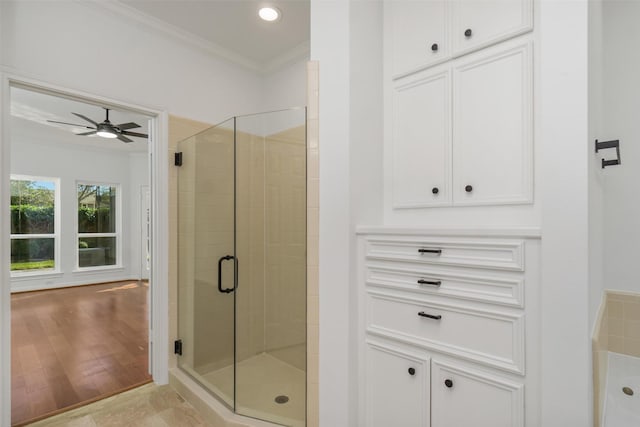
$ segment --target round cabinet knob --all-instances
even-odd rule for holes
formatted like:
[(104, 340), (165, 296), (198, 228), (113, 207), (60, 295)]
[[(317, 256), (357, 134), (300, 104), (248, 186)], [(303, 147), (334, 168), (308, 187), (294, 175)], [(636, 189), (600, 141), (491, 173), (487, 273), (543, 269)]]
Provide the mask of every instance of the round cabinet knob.
[(437, 52), (439, 48), (437, 43), (435, 43), (431, 45), (431, 49), (433, 52)]
[(448, 388), (452, 388), (453, 386), (453, 381), (450, 379), (446, 379), (444, 382), (445, 386)]
[(472, 30), (470, 29), (466, 29), (464, 33), (465, 37), (470, 38), (472, 35)]
[(413, 376), (413, 374), (414, 376), (416, 372), (415, 368), (412, 367), (408, 369), (408, 373)]
[(465, 190), (468, 194), (469, 193), (473, 191), (473, 187), (471, 185), (467, 185), (466, 187), (465, 185)]
[(436, 195), (439, 193), (439, 189), (437, 187), (433, 187), (435, 188), (432, 188), (432, 192), (435, 196)]

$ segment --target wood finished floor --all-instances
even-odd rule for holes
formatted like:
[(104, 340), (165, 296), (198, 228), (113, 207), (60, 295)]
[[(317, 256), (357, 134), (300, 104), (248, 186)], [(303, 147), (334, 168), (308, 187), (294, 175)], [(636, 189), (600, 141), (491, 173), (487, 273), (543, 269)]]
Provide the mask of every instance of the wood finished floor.
[(148, 331), (147, 304), (148, 286), (147, 282), (127, 281), (96, 285), (14, 294), (12, 300), (12, 425), (20, 425), (32, 420), (111, 395), (151, 380), (148, 374)]

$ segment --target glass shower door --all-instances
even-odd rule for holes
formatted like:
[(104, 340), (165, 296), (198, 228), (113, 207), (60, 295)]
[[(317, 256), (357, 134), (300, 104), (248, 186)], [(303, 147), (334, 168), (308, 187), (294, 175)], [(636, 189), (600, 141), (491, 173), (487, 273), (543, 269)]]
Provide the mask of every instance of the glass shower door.
[(237, 266), (235, 251), (235, 118), (221, 124), (178, 143), (178, 152), (182, 153), (182, 165), (178, 169), (178, 325), (183, 354), (178, 358), (179, 366), (231, 408), (235, 410), (234, 387), (235, 367), (234, 363), (235, 345), (234, 311)]
[(179, 143), (178, 150), (182, 155), (182, 166), (178, 168), (178, 327), (183, 347), (178, 366), (238, 414), (296, 427), (305, 425), (306, 413), (306, 110), (302, 108), (236, 117)]
[(239, 260), (238, 288), (236, 294), (236, 413), (289, 426), (305, 426), (306, 410), (306, 152), (306, 110), (301, 108), (236, 117), (236, 249)]

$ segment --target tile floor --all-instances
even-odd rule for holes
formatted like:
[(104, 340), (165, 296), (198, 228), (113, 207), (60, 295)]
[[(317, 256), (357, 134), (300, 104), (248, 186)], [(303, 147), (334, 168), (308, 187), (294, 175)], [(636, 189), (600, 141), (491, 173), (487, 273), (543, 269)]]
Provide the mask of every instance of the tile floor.
[(149, 384), (71, 411), (31, 424), (34, 427), (140, 427), (192, 427), (209, 426), (191, 405), (180, 396), (168, 385), (162, 386)]

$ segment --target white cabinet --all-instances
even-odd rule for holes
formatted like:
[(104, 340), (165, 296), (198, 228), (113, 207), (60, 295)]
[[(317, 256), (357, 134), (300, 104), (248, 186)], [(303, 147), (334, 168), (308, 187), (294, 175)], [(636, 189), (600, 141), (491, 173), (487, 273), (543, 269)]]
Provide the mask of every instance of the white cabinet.
[(394, 88), (393, 97), (394, 124), (393, 131), (393, 172), (394, 178), (393, 187), (394, 205), (398, 207), (425, 207), (451, 204), (450, 180), (451, 132), (450, 87), (450, 70), (436, 70), (418, 79), (412, 79)]
[(432, 427), (458, 427), (465, 426), (488, 427), (522, 427), (524, 419), (523, 409), (524, 405), (522, 384), (515, 383), (495, 376), (466, 369), (462, 369), (451, 364), (444, 364), (433, 360), (432, 365), (432, 400), (431, 423)]
[(452, 22), (451, 26), (454, 56), (458, 56), (489, 45), (529, 31), (533, 28), (533, 9), (531, 0), (453, 0), (451, 4), (452, 8)]
[(384, 9), (385, 21), (385, 32), (388, 40), (387, 53), (393, 78), (399, 78), (442, 62), (471, 52), (532, 30), (533, 26), (533, 0), (386, 0)]
[(392, 158), (391, 168), (386, 171), (390, 184), (392, 209), (420, 208), (442, 206), (524, 204), (533, 201), (533, 180), (532, 117), (533, 113), (532, 48), (530, 41), (515, 40), (489, 48), (394, 82), (391, 86), (391, 104), (388, 121), (391, 131), (386, 140), (386, 149)]
[(392, 35), (390, 48), (392, 59), (393, 75), (400, 75), (419, 70), (448, 59), (450, 55), (450, 48), (448, 38), (448, 2), (444, 0), (414, 1), (392, 1), (385, 4), (386, 12), (389, 21), (388, 26), (389, 30)]
[(366, 350), (366, 373), (365, 377), (366, 385), (366, 427), (387, 427), (391, 426), (414, 427), (428, 427), (430, 414), (430, 398), (429, 394), (430, 376), (430, 367), (428, 358), (416, 356), (389, 345), (384, 345), (374, 342), (368, 342)]
[(540, 374), (539, 345), (539, 230), (523, 236), (521, 230), (492, 231), (451, 230), (424, 231), (406, 229), (396, 233), (393, 228), (378, 227), (359, 231), (358, 315), (359, 395), (359, 426), (504, 427), (539, 427), (539, 378)]
[(455, 61), (453, 67), (453, 171), (453, 200), (456, 205), (475, 204), (499, 204), (532, 202), (532, 110), (531, 45), (525, 42), (514, 46), (492, 48)]

